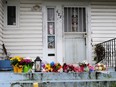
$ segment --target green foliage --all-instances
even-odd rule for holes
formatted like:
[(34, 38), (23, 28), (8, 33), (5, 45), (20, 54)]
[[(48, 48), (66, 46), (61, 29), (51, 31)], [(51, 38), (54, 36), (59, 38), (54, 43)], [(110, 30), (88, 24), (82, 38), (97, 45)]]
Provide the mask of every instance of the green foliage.
[(95, 51), (94, 49), (96, 56), (94, 57), (94, 61), (100, 61), (104, 58), (105, 54), (105, 49), (101, 44), (97, 44), (95, 47)]
[(12, 62), (11, 60), (11, 64), (15, 66), (15, 65), (19, 63), (20, 62), (16, 59), (15, 58)]
[(110, 85), (110, 87), (116, 87), (116, 82), (111, 82)]

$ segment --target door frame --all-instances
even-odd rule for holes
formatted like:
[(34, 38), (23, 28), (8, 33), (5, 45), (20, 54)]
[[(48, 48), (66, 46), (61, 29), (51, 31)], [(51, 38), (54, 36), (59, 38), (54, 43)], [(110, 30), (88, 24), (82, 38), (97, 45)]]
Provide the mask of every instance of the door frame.
[[(56, 40), (56, 59), (58, 63), (59, 61), (62, 65), (64, 62), (64, 53), (63, 46), (64, 48), (63, 44), (64, 30), (63, 20), (64, 21), (63, 17), (64, 13), (63, 15), (63, 10), (64, 6), (71, 6), (82, 7), (80, 6), (84, 7), (82, 6), (86, 7), (86, 33), (87, 31), (86, 40), (86, 53), (85, 57), (86, 55), (86, 60), (90, 63), (92, 63), (92, 51), (91, 36), (91, 19), (90, 21), (91, 15), (91, 10), (90, 3), (85, 1), (86, 2), (51, 2), (53, 1), (49, 2), (51, 1), (47, 2), (43, 1), (42, 7), (43, 9), (42, 8), (43, 18), (43, 58), (45, 59), (47, 58), (46, 53), (47, 53), (46, 50), (46, 45), (47, 47), (46, 40), (46, 32), (47, 34), (46, 30), (45, 26), (46, 27), (45, 23), (46, 21), (45, 22), (46, 11), (45, 13), (46, 6), (55, 6), (56, 8), (57, 13), (56, 14), (56, 20), (57, 18), (56, 24), (59, 24), (57, 25), (56, 26), (56, 37), (57, 35)], [(61, 19), (60, 17), (61, 14)], [(60, 49), (59, 47), (60, 45)]]

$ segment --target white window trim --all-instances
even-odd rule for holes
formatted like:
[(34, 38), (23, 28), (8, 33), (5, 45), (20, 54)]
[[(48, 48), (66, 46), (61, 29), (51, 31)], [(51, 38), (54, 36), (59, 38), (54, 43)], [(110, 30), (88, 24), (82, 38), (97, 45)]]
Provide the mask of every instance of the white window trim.
[[(4, 26), (5, 24), (5, 27), (15, 28), (19, 27), (19, 12), (20, 14), (19, 5), (19, 1), (12, 0), (8, 0), (5, 5), (5, 18), (4, 16), (5, 20), (4, 24), (5, 22)], [(7, 6), (16, 6), (16, 25), (7, 25)]]
[(47, 27), (47, 8), (54, 8), (55, 13), (56, 11), (56, 7), (51, 5), (52, 6), (44, 5), (43, 8), (43, 10), (42, 10), (44, 14), (43, 15), (43, 23), (44, 21), (43, 26), (43, 33), (44, 31), (43, 36), (43, 60), (47, 60), (45, 59), (48, 58), (47, 62), (51, 62), (48, 60), (50, 60), (48, 56), (48, 54), (53, 53), (55, 54), (54, 58), (55, 57), (54, 61), (58, 60), (56, 59), (57, 51), (56, 52), (57, 48), (57, 44), (56, 40), (57, 42), (56, 33), (56, 13), (54, 14), (55, 16), (55, 21), (54, 19), (55, 23), (54, 21), (55, 25), (55, 36), (54, 34), (55, 38), (55, 48), (53, 49), (49, 49), (48, 46), (48, 34), (47, 30), (48, 32)]

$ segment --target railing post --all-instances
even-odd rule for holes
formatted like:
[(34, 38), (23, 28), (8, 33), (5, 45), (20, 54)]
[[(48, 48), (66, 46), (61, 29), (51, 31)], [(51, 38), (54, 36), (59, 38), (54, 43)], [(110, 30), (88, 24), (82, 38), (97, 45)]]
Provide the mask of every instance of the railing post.
[(115, 72), (116, 70), (116, 50), (115, 47), (116, 49), (115, 45), (116, 47), (115, 43), (116, 45), (115, 41), (116, 39), (114, 39), (114, 50), (115, 54), (114, 52), (115, 56), (114, 54), (115, 62)]

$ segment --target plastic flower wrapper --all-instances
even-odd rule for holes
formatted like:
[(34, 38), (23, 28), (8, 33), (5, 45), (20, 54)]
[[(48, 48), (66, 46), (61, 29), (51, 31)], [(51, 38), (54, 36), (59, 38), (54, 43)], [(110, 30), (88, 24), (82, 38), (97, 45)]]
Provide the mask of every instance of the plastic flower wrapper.
[(53, 72), (58, 72), (58, 69), (59, 71), (62, 67), (60, 63), (56, 63), (53, 67), (52, 66)]
[(95, 70), (94, 66), (87, 66), (89, 67), (89, 71), (92, 72)]
[(54, 61), (53, 63), (52, 61), (50, 64), (51, 67), (55, 65)]
[(106, 69), (106, 65), (103, 64), (103, 63), (99, 63), (95, 65), (95, 70), (98, 71), (105, 71)]
[(69, 66), (65, 63), (64, 62), (62, 69), (63, 67), (63, 72), (69, 72)]
[(51, 72), (52, 70), (51, 65), (49, 63), (45, 65), (45, 71), (47, 72)]
[(42, 61), (41, 68), (42, 66), (42, 72), (46, 72), (45, 67), (47, 63), (46, 61)]
[(62, 69), (63, 67), (63, 72), (69, 73), (67, 72), (83, 72), (85, 70), (82, 70), (82, 68), (78, 66), (73, 65), (64, 63)]
[(86, 61), (81, 62), (83, 63), (79, 63), (79, 65), (81, 69), (82, 72), (93, 72), (95, 70), (94, 66), (92, 66)]
[(52, 70), (52, 72), (58, 72), (62, 67), (60, 63), (56, 63), (52, 62), (50, 63)]
[(79, 63), (80, 68), (81, 67), (85, 67), (89, 66), (89, 64), (85, 59), (83, 62)]
[(88, 62), (84, 60), (83, 62), (79, 63), (79, 65), (82, 73), (83, 72), (88, 72), (90, 70), (88, 69), (89, 63)]
[(62, 67), (60, 63), (56, 63), (52, 62), (50, 63), (43, 64), (45, 63), (42, 64), (43, 72), (60, 72), (60, 70)]
[(84, 67), (84, 72), (89, 72), (89, 67)]
[(77, 66), (74, 66), (74, 72), (82, 72), (81, 68)]
[(67, 72), (65, 73), (72, 72), (78, 72), (79, 71), (78, 67), (72, 66), (74, 65), (64, 63), (62, 69), (63, 67), (63, 72)]

